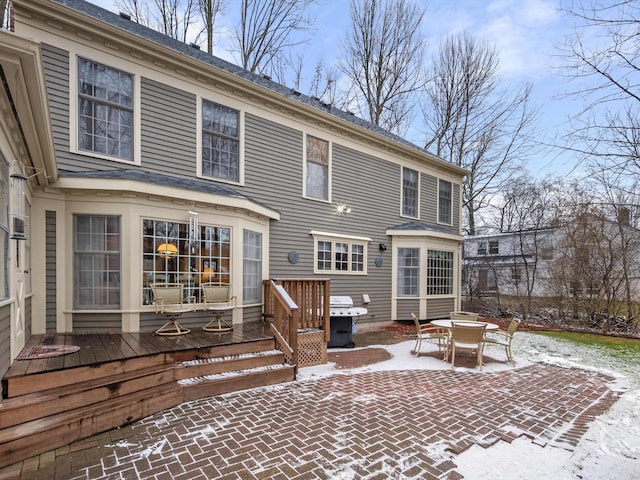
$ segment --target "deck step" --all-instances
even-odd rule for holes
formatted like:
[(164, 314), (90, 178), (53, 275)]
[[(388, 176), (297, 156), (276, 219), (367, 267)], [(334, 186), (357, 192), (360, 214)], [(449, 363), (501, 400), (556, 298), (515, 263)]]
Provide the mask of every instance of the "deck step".
[(183, 387), (185, 401), (189, 401), (210, 396), (218, 395), (246, 389), (283, 383), (295, 380), (295, 366), (279, 364), (281, 365), (271, 365), (249, 369), (182, 379), (177, 382)]
[[(172, 382), (176, 381), (174, 365), (164, 365), (144, 368), (121, 374), (78, 383), (10, 398), (3, 401), (0, 405), (0, 429), (52, 415), (62, 411), (81, 407)], [(74, 375), (71, 370), (68, 375)]]
[(171, 383), (110, 400), (97, 403), (90, 406), (76, 409), (0, 430), (0, 465), (5, 466), (35, 455), (66, 445), (73, 442), (132, 422), (179, 404), (184, 400), (181, 386), (175, 383)]
[(208, 375), (213, 375), (231, 371), (251, 369), (266, 366), (286, 363), (284, 355), (280, 350), (269, 350), (252, 353), (244, 353), (220, 357), (192, 360), (181, 362), (177, 366), (175, 375), (177, 380), (203, 376)]
[(97, 365), (84, 366), (15, 377), (5, 378), (4, 391), (6, 398), (10, 398), (51, 389), (63, 387), (87, 381), (125, 374), (137, 370), (150, 367), (167, 365), (166, 353), (158, 354), (106, 362)]
[(234, 345), (221, 345), (216, 347), (158, 354), (84, 367), (12, 377), (9, 385), (12, 396), (0, 403), (0, 468), (71, 443), (80, 439), (121, 426), (190, 400), (250, 388), (287, 382), (295, 380), (295, 367), (286, 364), (282, 352), (274, 349), (274, 341), (270, 339)]

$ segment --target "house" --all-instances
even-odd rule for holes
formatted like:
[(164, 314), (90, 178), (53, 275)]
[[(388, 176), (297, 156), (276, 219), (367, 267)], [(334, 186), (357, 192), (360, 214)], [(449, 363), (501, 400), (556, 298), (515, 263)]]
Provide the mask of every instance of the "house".
[[(54, 332), (153, 331), (163, 323), (154, 310), (150, 284), (165, 281), (180, 282), (200, 302), (198, 285), (207, 280), (231, 285), (237, 300), (231, 321), (235, 324), (260, 320), (263, 312), (263, 281), (270, 278), (330, 278), (332, 295), (350, 295), (358, 306), (368, 295), (368, 314), (360, 321), (378, 325), (418, 313), (421, 318), (438, 318), (459, 307), (461, 259), (461, 186), (467, 172), (357, 117), (160, 34), (82, 0), (14, 0), (15, 32), (0, 32), (1, 65), (4, 73), (3, 111), (14, 113), (3, 120), (2, 182), (15, 172), (27, 179), (24, 240), (9, 240), (12, 232), (7, 223), (2, 223), (5, 299), (0, 308), (4, 336), (0, 356), (4, 370), (32, 333)], [(196, 314), (183, 316), (186, 326), (203, 326)]]
[(561, 313), (578, 318), (592, 318), (603, 313), (637, 318), (637, 302), (640, 297), (640, 235), (638, 230), (630, 224), (629, 209), (619, 206), (617, 219), (613, 220), (604, 215), (589, 212), (572, 216), (570, 221), (543, 228), (469, 236), (463, 240), (463, 295), (470, 298), (506, 296), (522, 300), (528, 298), (530, 307), (532, 298), (547, 299), (543, 304), (547, 307), (556, 307)]
[(514, 296), (524, 296), (529, 292), (534, 296), (545, 296), (544, 285), (542, 279), (548, 277), (549, 262), (553, 259), (553, 247), (557, 240), (556, 228), (544, 228), (518, 231), (466, 236), (463, 242), (463, 293), (466, 297), (507, 295)]

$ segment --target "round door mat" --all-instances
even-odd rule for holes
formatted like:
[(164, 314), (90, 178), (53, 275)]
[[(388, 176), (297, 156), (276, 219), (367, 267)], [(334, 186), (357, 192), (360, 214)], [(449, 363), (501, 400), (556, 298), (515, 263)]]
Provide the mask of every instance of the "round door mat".
[(25, 348), (17, 355), (16, 360), (26, 360), (46, 358), (76, 352), (81, 348), (79, 346), (69, 345), (39, 345)]

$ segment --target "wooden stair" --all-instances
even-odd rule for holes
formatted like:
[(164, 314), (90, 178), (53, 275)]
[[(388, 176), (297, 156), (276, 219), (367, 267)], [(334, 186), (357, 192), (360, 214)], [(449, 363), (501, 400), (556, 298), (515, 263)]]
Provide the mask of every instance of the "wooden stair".
[(104, 431), (124, 425), (190, 400), (251, 388), (296, 380), (294, 366), (285, 363), (284, 355), (275, 346), (273, 338), (256, 341), (157, 354), (6, 379), (5, 398), (0, 406), (0, 468)]

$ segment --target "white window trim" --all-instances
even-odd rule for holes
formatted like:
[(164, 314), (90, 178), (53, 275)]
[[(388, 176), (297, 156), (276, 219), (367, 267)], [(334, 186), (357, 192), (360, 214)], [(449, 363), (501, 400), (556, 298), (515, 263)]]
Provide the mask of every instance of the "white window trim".
[[(436, 220), (437, 224), (451, 226), (453, 225), (453, 208), (454, 182), (443, 178), (437, 178), (437, 194), (436, 192), (437, 205)], [(450, 209), (450, 222), (440, 222), (440, 181), (444, 181), (449, 182), (451, 186)]]
[[(352, 236), (339, 234), (315, 231), (310, 232), (313, 238), (314, 264), (314, 273), (319, 274), (353, 275), (360, 276), (368, 274), (368, 245), (372, 240), (368, 237)], [(322, 270), (318, 269), (318, 254), (317, 245), (318, 241), (324, 241), (332, 243), (332, 249), (331, 270)], [(335, 270), (335, 243), (349, 243), (348, 262), (349, 270)], [(351, 271), (352, 253), (352, 244), (363, 245), (363, 271)]]
[[(400, 216), (403, 218), (417, 219), (418, 220), (420, 219), (421, 203), (421, 179), (422, 175), (419, 170), (405, 165), (401, 165), (400, 186)], [(409, 169), (414, 171), (418, 173), (417, 198), (417, 203), (416, 210), (417, 216), (404, 215), (404, 169)]]
[[(129, 165), (141, 166), (141, 99), (140, 76), (120, 66), (116, 66), (108, 60), (103, 59), (98, 55), (93, 53), (87, 54), (76, 52), (75, 53), (69, 52), (69, 146), (70, 152), (76, 154), (94, 158), (98, 158)], [(133, 159), (129, 160), (80, 149), (78, 135), (79, 131), (78, 120), (78, 65), (79, 57), (130, 74), (133, 82)]]
[[(324, 138), (321, 134), (319, 135), (312, 133), (305, 132), (303, 136), (303, 198), (324, 203), (332, 203), (332, 158), (333, 142)], [(323, 199), (312, 197), (307, 195), (307, 136), (311, 136), (327, 142), (328, 144), (328, 170), (327, 188), (328, 190), (327, 195), (327, 199)]]
[[(239, 106), (226, 101), (222, 101), (198, 95), (196, 97), (196, 176), (202, 180), (219, 182), (234, 185), (245, 186), (245, 112)], [(221, 178), (213, 178), (208, 176), (204, 176), (202, 172), (202, 108), (203, 100), (218, 104), (231, 109), (238, 111), (239, 117), (238, 121), (239, 135), (239, 156), (238, 154), (239, 170), (238, 181), (234, 181)]]

